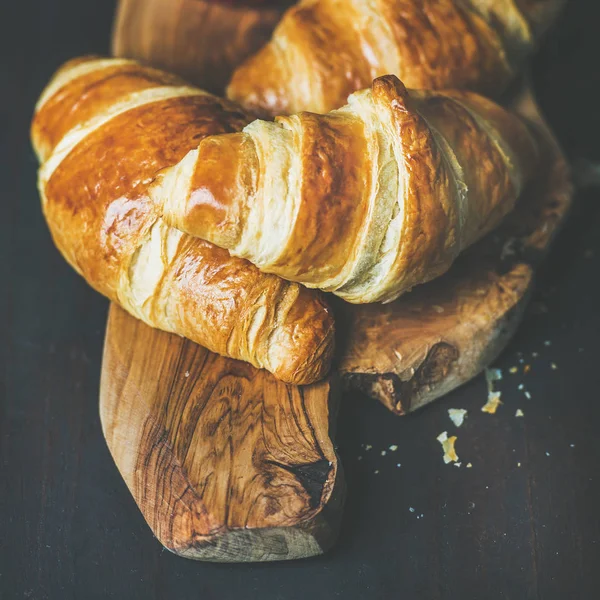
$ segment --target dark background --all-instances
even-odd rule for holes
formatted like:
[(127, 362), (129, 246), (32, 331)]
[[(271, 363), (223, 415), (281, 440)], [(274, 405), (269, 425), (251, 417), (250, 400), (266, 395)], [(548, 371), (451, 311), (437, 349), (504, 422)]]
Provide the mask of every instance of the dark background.
[[(98, 384), (107, 302), (93, 291), (67, 266), (53, 246), (41, 214), (35, 185), (36, 163), (27, 134), (34, 102), (55, 68), (67, 58), (89, 52), (107, 53), (114, 3), (107, 0), (1, 0), (0, 17), (0, 155), (0, 365), (0, 598), (244, 599), (397, 598), (414, 599), (595, 599), (600, 597), (600, 369), (597, 346), (600, 329), (600, 190), (591, 188), (578, 192), (573, 213), (540, 274), (538, 293), (519, 333), (496, 365), (504, 369), (503, 404), (494, 417), (479, 411), (487, 398), (483, 376), (412, 417), (395, 418), (376, 403), (357, 396), (343, 396), (338, 441), (349, 487), (341, 536), (335, 549), (324, 557), (284, 564), (220, 565), (192, 562), (167, 553), (153, 537), (114, 466), (101, 433), (98, 412)], [(573, 159), (600, 160), (600, 40), (597, 1), (572, 0), (556, 31), (548, 38), (533, 67), (537, 94), (565, 149)], [(444, 465), (436, 436), (444, 429), (457, 434), (462, 468)], [(465, 426), (456, 431), (446, 415), (449, 407), (469, 409)], [(508, 368), (519, 364), (520, 352), (532, 371), (510, 376)], [(395, 443), (399, 449), (382, 457), (380, 451)], [(532, 395), (529, 400), (517, 388), (521, 382)], [(523, 420), (513, 417), (517, 407), (525, 412)]]

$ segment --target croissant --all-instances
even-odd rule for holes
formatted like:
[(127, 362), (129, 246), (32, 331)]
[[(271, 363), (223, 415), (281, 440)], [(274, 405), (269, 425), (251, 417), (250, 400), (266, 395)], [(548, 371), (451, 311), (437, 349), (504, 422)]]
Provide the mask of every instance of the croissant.
[(285, 382), (308, 383), (323, 377), (329, 368), (333, 350), (334, 327), (332, 314), (316, 293), (272, 275), (263, 274), (245, 260), (231, 257), (226, 251), (170, 227), (148, 191), (160, 171), (178, 163), (205, 135), (237, 131), (249, 121), (246, 115), (229, 102), (184, 85), (178, 78), (127, 60), (85, 59), (68, 62), (56, 75), (39, 99), (32, 125), (32, 140), (40, 161), (39, 184), (44, 213), (55, 242), (67, 261), (97, 290), (149, 325), (187, 337), (218, 353), (246, 361), (270, 371)]
[(237, 133), (205, 137), (179, 164), (162, 172), (149, 190), (170, 225), (230, 250), (230, 254), (248, 259), (262, 270), (302, 284), (334, 293), (351, 303), (390, 302), (406, 291), (445, 272), (460, 252), (495, 227), (514, 205), (536, 166), (537, 148), (525, 122), (481, 96), (465, 91), (409, 92), (395, 76), (376, 78), (371, 88), (351, 94), (348, 105), (324, 115), (303, 113), (271, 122), (256, 120)]
[(341, 106), (351, 92), (368, 87), (377, 76), (394, 73), (411, 89), (468, 88), (486, 95), (494, 95), (503, 90), (523, 61), (532, 53), (539, 38), (555, 18), (565, 0), (304, 0), (286, 12), (274, 32), (271, 41), (235, 71), (227, 92), (229, 97), (258, 114), (275, 116), (307, 110), (323, 113)]

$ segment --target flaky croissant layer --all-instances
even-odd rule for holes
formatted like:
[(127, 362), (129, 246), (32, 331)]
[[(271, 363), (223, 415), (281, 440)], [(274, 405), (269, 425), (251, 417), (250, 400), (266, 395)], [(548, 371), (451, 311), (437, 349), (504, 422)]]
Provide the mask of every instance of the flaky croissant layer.
[(234, 255), (248, 259), (263, 271), (337, 294), (349, 302), (362, 303), (393, 300), (406, 291), (445, 272), (461, 251), (499, 224), (514, 205), (536, 163), (536, 146), (525, 122), (488, 100), (469, 92), (408, 92), (396, 77), (386, 75), (374, 81), (372, 87), (351, 95), (348, 105), (324, 115), (309, 113), (277, 118), (276, 122), (254, 121), (238, 133), (205, 137), (179, 164), (163, 172), (149, 190), (170, 225), (227, 249)]
[(501, 92), (533, 50), (540, 36), (554, 20), (565, 0), (304, 0), (287, 10), (274, 32), (271, 41), (236, 70), (228, 88), (228, 97), (259, 114), (274, 116), (308, 110), (323, 113), (341, 106), (349, 94), (370, 85), (374, 78), (387, 74), (397, 75), (410, 88), (425, 89), (464, 88), (491, 95)]
[(244, 260), (231, 257), (227, 251), (171, 227), (164, 218), (163, 207), (153, 200), (150, 190), (159, 173), (179, 163), (207, 135), (238, 131), (250, 120), (237, 106), (186, 85), (174, 76), (125, 60), (82, 58), (66, 64), (56, 75), (39, 99), (32, 125), (32, 140), (40, 161), (39, 186), (44, 212), (54, 240), (67, 261), (100, 292), (149, 325), (187, 337), (213, 351), (269, 370), (282, 380), (298, 384), (316, 381), (326, 374), (330, 366), (334, 342), (333, 316), (318, 294), (303, 287), (263, 273)]

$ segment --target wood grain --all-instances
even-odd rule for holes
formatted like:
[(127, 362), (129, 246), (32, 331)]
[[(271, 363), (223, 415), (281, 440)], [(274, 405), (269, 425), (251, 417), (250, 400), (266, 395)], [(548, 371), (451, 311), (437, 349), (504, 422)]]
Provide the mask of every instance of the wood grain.
[(329, 436), (335, 411), (335, 383), (328, 381), (305, 387), (287, 386), (266, 372), (245, 363), (220, 357), (185, 339), (150, 328), (111, 304), (107, 328), (101, 379), (100, 408), (103, 430), (112, 455), (133, 496), (156, 537), (169, 550), (189, 558), (223, 562), (264, 561), (300, 558), (320, 554), (331, 546), (337, 533), (344, 490), (342, 471)]
[(567, 161), (540, 114), (528, 85), (524, 84), (513, 99), (513, 107), (530, 121), (539, 141), (543, 167), (515, 209), (502, 226), (466, 252), (445, 275), (416, 289), (391, 304), (352, 306), (339, 302), (337, 316), (344, 324), (338, 327), (347, 337), (338, 344), (343, 350), (339, 360), (339, 368), (346, 386), (357, 388), (380, 401), (393, 412), (400, 415), (417, 409), (452, 390), (472, 378), (497, 357), (517, 328), (532, 290), (535, 272), (568, 212), (572, 197), (572, 189)]
[(121, 0), (118, 7), (113, 34), (113, 53), (118, 56), (140, 59), (179, 74), (205, 90), (216, 93), (222, 93), (235, 67), (247, 57), (257, 51), (269, 38), (283, 11), (283, 7), (265, 6), (235, 6), (200, 0)]

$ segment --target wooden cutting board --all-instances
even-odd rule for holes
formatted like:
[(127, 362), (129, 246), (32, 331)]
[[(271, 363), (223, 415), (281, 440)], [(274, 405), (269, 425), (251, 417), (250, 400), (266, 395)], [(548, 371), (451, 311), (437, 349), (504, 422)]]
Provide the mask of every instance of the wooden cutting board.
[(105, 341), (100, 390), (100, 412), (104, 434), (115, 463), (152, 531), (166, 548), (184, 557), (221, 562), (263, 561), (301, 558), (320, 554), (331, 546), (337, 534), (345, 487), (341, 468), (330, 437), (336, 413), (336, 389), (335, 380), (299, 387), (284, 384), (266, 372), (242, 362), (220, 357), (183, 338), (150, 328), (113, 304), (110, 308)]
[(113, 51), (115, 55), (141, 59), (155, 66), (177, 73), (191, 82), (211, 92), (222, 94), (234, 70), (242, 61), (256, 52), (267, 41), (286, 8), (294, 0), (254, 0), (246, 2), (207, 0), (120, 0), (115, 18), (113, 37)]

